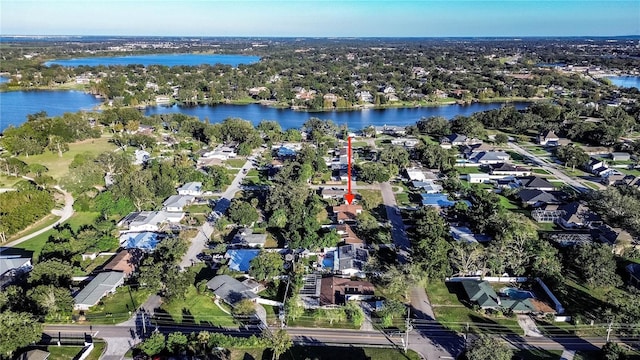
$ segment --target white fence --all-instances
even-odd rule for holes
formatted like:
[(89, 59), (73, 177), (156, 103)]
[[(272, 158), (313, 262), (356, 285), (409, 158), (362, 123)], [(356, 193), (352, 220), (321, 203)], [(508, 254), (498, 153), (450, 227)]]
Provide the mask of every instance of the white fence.
[(260, 304), (268, 305), (273, 306), (282, 306), (283, 304), (283, 303), (276, 301), (271, 300), (258, 297), (255, 301)]
[(453, 277), (444, 279), (447, 281), (454, 282), (458, 282), (464, 280), (471, 280), (475, 279), (478, 280), (482, 280), (495, 283), (522, 283), (528, 281), (528, 277), (486, 277), (477, 276), (473, 277)]

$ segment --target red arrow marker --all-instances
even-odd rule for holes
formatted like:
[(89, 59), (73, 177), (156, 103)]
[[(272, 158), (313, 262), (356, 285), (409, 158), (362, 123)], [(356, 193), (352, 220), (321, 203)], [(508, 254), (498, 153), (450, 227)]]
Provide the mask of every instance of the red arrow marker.
[(348, 149), (347, 153), (348, 159), (348, 166), (347, 170), (348, 176), (348, 190), (347, 194), (344, 195), (345, 199), (349, 205), (352, 203), (355, 197), (352, 192), (351, 186), (351, 182), (352, 176), (351, 177), (352, 157), (351, 137), (348, 137)]

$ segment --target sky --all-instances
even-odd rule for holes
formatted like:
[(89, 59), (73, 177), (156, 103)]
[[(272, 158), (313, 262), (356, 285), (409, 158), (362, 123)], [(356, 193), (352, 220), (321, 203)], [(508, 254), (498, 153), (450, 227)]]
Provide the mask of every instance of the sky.
[(0, 0), (0, 35), (77, 35), (202, 36), (317, 37), (436, 37), (493, 36), (510, 37), (541, 36), (605, 36), (640, 35), (640, 1), (538, 0), (507, 0), (501, 1), (457, 0), (435, 1), (428, 0), (396, 1), (383, 0), (373, 1), (356, 0), (334, 1), (304, 0), (291, 1), (245, 0), (225, 1), (207, 0)]

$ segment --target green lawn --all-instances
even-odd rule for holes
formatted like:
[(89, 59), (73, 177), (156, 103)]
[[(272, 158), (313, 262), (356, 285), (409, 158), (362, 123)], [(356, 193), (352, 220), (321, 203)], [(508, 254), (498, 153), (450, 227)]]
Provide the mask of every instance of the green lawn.
[(426, 289), (429, 299), (433, 306), (434, 313), (437, 320), (443, 325), (455, 331), (465, 331), (466, 324), (470, 324), (470, 329), (474, 332), (523, 334), (522, 330), (517, 323), (516, 318), (507, 318), (500, 315), (491, 316), (487, 316), (468, 308), (458, 301), (456, 294), (450, 292), (448, 286), (443, 282), (434, 282), (427, 284)]
[(620, 170), (621, 172), (629, 175), (640, 176), (640, 170), (636, 169), (626, 169), (620, 168), (616, 170)]
[(250, 169), (247, 174), (247, 176), (259, 176), (260, 174), (258, 170), (256, 169)]
[(409, 198), (409, 194), (405, 192), (401, 192), (403, 193), (397, 193), (395, 194), (396, 202), (401, 205), (411, 205), (411, 202)]
[(33, 233), (53, 224), (61, 218), (52, 214), (48, 214), (28, 227), (10, 237), (9, 237), (8, 241), (12, 241), (20, 238), (26, 235)]
[(85, 312), (86, 321), (96, 324), (116, 324), (125, 321), (130, 317), (129, 312), (134, 310), (144, 303), (151, 294), (150, 289), (136, 289), (126, 285), (118, 288), (116, 292), (105, 297), (95, 306)]
[(558, 350), (531, 349), (527, 349), (523, 350), (517, 350), (514, 354), (514, 359), (529, 360), (555, 360), (560, 359), (561, 355), (562, 355), (562, 351)]
[(102, 137), (98, 139), (88, 139), (80, 142), (69, 144), (69, 151), (65, 152), (61, 158), (57, 153), (53, 153), (49, 151), (45, 151), (45, 153), (37, 155), (32, 155), (28, 157), (24, 156), (18, 158), (28, 164), (36, 163), (46, 166), (49, 170), (46, 174), (51, 176), (55, 179), (59, 179), (63, 177), (68, 173), (69, 167), (75, 156), (75, 155), (87, 152), (96, 155), (106, 152), (115, 150), (117, 147), (113, 144), (109, 142), (110, 137)]
[(510, 210), (520, 210), (521, 208), (516, 202), (509, 199), (502, 195), (498, 195), (499, 199), (500, 199), (500, 203), (505, 209)]
[(352, 142), (352, 148), (362, 148), (368, 146), (368, 143), (364, 141), (354, 141), (356, 142)]
[[(410, 349), (406, 354), (399, 349), (383, 348), (366, 348), (354, 346), (345, 347), (325, 346), (293, 346), (289, 351), (281, 355), (279, 360), (338, 360), (342, 359), (357, 360), (417, 360), (421, 359), (419, 355)], [(240, 349), (231, 348), (230, 360), (246, 360), (250, 359), (257, 360), (271, 360), (271, 351), (260, 348)]]
[(295, 321), (290, 319), (286, 322), (289, 327), (299, 327), (322, 328), (333, 328), (352, 329), (356, 329), (360, 327), (353, 326), (355, 325), (347, 319), (340, 321), (335, 321), (331, 324), (328, 320), (318, 315), (318, 310), (305, 310), (304, 315), (296, 319)]
[(239, 158), (235, 159), (230, 159), (226, 160), (226, 164), (231, 167), (234, 168), (241, 168), (246, 162), (246, 160), (244, 159)]
[(532, 171), (534, 174), (550, 174), (549, 172), (543, 169), (539, 168), (533, 168)]
[(361, 198), (363, 203), (366, 210), (371, 210), (376, 208), (383, 203), (381, 192), (377, 190), (366, 190), (362, 189), (357, 191)]
[(160, 314), (156, 312), (158, 321), (166, 321), (180, 323), (187, 323), (204, 324), (227, 327), (237, 326), (232, 316), (221, 310), (213, 301), (212, 293), (207, 291), (205, 294), (198, 294), (195, 286), (191, 285), (186, 295), (184, 300), (175, 300), (170, 303), (162, 304), (161, 308), (166, 314)]
[(186, 208), (185, 211), (191, 213), (207, 213), (211, 212), (211, 207), (208, 205), (191, 205)]
[(462, 175), (465, 174), (469, 174), (484, 173), (484, 172), (480, 170), (480, 167), (474, 166), (470, 166), (464, 167), (460, 166), (456, 166), (455, 169), (458, 173)]
[[(49, 237), (57, 231), (52, 229), (17, 245), (13, 248), (20, 249), (29, 251), (33, 251), (33, 255), (34, 259), (37, 259)], [(92, 224), (99, 214), (90, 212), (77, 212), (67, 221), (74, 230), (76, 230), (83, 225)], [(43, 226), (39, 228), (45, 227)]]

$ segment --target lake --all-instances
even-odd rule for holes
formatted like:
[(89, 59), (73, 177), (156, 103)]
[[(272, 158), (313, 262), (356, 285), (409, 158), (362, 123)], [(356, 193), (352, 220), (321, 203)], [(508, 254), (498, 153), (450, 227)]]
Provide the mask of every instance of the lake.
[(87, 66), (104, 66), (119, 65), (123, 66), (135, 64), (141, 64), (145, 66), (153, 65), (178, 66), (182, 65), (187, 66), (196, 66), (204, 64), (218, 64), (229, 65), (236, 67), (241, 64), (251, 64), (259, 61), (261, 57), (242, 55), (210, 54), (153, 54), (149, 55), (116, 56), (112, 57), (94, 57), (54, 60), (45, 62), (44, 65), (48, 66), (56, 64), (68, 67)]
[[(220, 122), (229, 117), (236, 117), (251, 121), (254, 125), (263, 120), (276, 120), (283, 129), (298, 128), (311, 117), (317, 117), (321, 119), (330, 119), (339, 124), (345, 124), (352, 129), (361, 129), (368, 126), (396, 125), (403, 126), (414, 124), (423, 117), (440, 116), (450, 119), (458, 115), (468, 116), (476, 112), (501, 108), (502, 103), (475, 103), (470, 105), (449, 105), (432, 107), (372, 109), (349, 111), (310, 112), (296, 111), (289, 109), (276, 109), (257, 104), (241, 105), (220, 105), (212, 106), (180, 107), (176, 105), (169, 107), (156, 106), (145, 109), (145, 115), (178, 113), (199, 117), (202, 121), (207, 119), (212, 123)], [(518, 109), (525, 109), (530, 103), (517, 102), (512, 104)]]
[(621, 87), (634, 87), (638, 89), (640, 89), (640, 76), (617, 76), (613, 77), (606, 77), (615, 85)]
[[(276, 109), (257, 104), (241, 105), (226, 105), (187, 107), (174, 106), (170, 107), (157, 106), (148, 108), (144, 110), (145, 115), (179, 113), (198, 117), (203, 120), (207, 119), (211, 122), (220, 122), (229, 117), (235, 117), (244, 119), (256, 124), (263, 120), (274, 120), (280, 123), (282, 129), (299, 128), (311, 117), (317, 117), (323, 119), (330, 119), (339, 124), (345, 124), (354, 129), (360, 129), (370, 125), (378, 126), (387, 125), (398, 125), (403, 126), (413, 124), (422, 117), (441, 116), (450, 119), (458, 115), (468, 116), (476, 112), (500, 108), (503, 103), (476, 103), (469, 105), (449, 105), (434, 107), (407, 108), (371, 109), (354, 111), (307, 112), (288, 109)], [(18, 126), (26, 121), (26, 116), (43, 110), (52, 116), (57, 116), (67, 112), (74, 112), (82, 110), (91, 110), (102, 102), (92, 95), (77, 91), (15, 91), (15, 92), (0, 92), (0, 132), (10, 125)], [(527, 107), (529, 103), (517, 102), (512, 104), (521, 109)]]
[(66, 112), (76, 112), (80, 110), (90, 110), (101, 103), (101, 100), (91, 95), (78, 91), (17, 91), (13, 92), (0, 92), (0, 131), (2, 131), (10, 125), (18, 126), (25, 122), (28, 114), (32, 114), (41, 111), (46, 111), (48, 115), (55, 116), (61, 115)]

